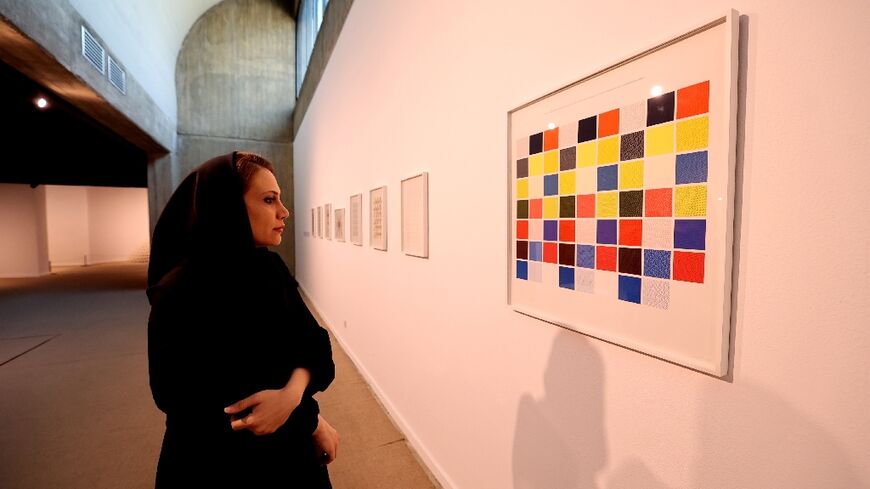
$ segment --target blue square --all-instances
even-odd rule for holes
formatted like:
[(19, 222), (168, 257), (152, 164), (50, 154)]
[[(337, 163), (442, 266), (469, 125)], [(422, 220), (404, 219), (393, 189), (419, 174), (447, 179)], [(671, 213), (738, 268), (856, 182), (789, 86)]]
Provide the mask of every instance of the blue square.
[(706, 151), (697, 152), (677, 155), (676, 160), (676, 172), (675, 179), (677, 184), (698, 183), (707, 182), (708, 174), (708, 155)]
[(518, 260), (516, 262), (516, 273), (518, 279), (528, 280), (528, 261)]
[(541, 262), (542, 260), (542, 242), (529, 242), (529, 260)]
[(597, 220), (597, 244), (617, 244), (617, 220)]
[(544, 220), (544, 241), (558, 241), (558, 221), (554, 220)]
[(688, 220), (677, 219), (674, 224), (674, 247), (683, 249), (705, 250), (706, 220), (702, 219)]
[(574, 267), (559, 267), (559, 287), (573, 290), (574, 288), (575, 280)]
[(594, 269), (595, 267), (595, 246), (591, 245), (577, 245), (577, 266), (585, 268)]
[(644, 261), (643, 272), (645, 276), (669, 279), (671, 275), (671, 252), (662, 250), (644, 250)]
[(559, 195), (559, 191), (558, 174), (554, 174), (550, 175), (544, 175), (544, 195), (546, 196)]
[(641, 304), (641, 279), (637, 277), (626, 276), (620, 275), (618, 283), (618, 296), (619, 300)]
[(609, 166), (598, 167), (598, 191), (616, 190), (618, 187), (618, 165), (613, 165)]

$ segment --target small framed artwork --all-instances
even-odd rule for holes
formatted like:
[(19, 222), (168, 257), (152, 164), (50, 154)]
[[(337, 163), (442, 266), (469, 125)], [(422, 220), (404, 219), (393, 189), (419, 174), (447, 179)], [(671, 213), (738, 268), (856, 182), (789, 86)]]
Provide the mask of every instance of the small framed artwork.
[(332, 224), (331, 220), (332, 216), (332, 205), (326, 203), (324, 213), (324, 230), (326, 239), (331, 240), (332, 238), (332, 234), (331, 230)]
[(428, 173), (424, 172), (401, 181), (401, 197), (402, 251), (407, 255), (428, 258)]
[(517, 312), (714, 376), (726, 376), (729, 367), (732, 255), (737, 118), (738, 12), (731, 10), (702, 25), (696, 25), (681, 34), (508, 112), (509, 235), (508, 303)]
[(316, 213), (314, 208), (312, 208), (311, 211), (311, 229), (310, 234), (312, 238), (316, 236)]
[(362, 233), (362, 194), (355, 194), (350, 197), (350, 237), (351, 243), (358, 246), (362, 246), (363, 242)]
[(335, 237), (337, 241), (341, 242), (345, 242), (345, 208), (335, 209)]
[(317, 237), (323, 239), (323, 210), (322, 206), (317, 206)]
[(387, 250), (387, 186), (382, 186), (370, 191), (370, 245), (375, 249), (385, 251)]

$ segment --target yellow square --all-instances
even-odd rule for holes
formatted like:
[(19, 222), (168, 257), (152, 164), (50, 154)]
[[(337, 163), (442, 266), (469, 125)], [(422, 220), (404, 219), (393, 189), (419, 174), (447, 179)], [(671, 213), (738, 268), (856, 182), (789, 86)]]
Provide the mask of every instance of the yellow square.
[(544, 163), (544, 159), (543, 154), (538, 153), (529, 157), (529, 176), (543, 175)]
[(577, 167), (579, 168), (591, 166), (595, 166), (597, 157), (597, 145), (596, 141), (590, 141), (577, 145), (577, 151), (576, 149), (577, 159)]
[(559, 150), (555, 150), (544, 153), (544, 174), (554, 174), (559, 172)]
[(528, 179), (524, 178), (522, 179), (518, 179), (516, 185), (516, 197), (519, 199), (523, 199), (528, 198), (529, 184)]
[(686, 186), (677, 186), (675, 189), (675, 216), (681, 217), (706, 216), (707, 204), (707, 185), (688, 185)]
[(708, 117), (704, 116), (688, 120), (678, 122), (676, 127), (677, 143), (677, 151), (681, 152), (706, 148), (708, 145)]
[(646, 128), (645, 141), (646, 146), (645, 151), (645, 156), (652, 156), (670, 153), (674, 152), (674, 123), (669, 123)]
[(611, 163), (619, 161), (619, 136), (598, 140), (598, 164), (602, 164)]
[(596, 201), (597, 217), (600, 218), (618, 217), (618, 192), (605, 192), (603, 193), (598, 193)]
[(560, 201), (559, 197), (547, 197), (543, 199), (543, 218), (548, 219), (559, 219), (559, 207)]
[(644, 184), (644, 167), (642, 159), (636, 161), (621, 163), (619, 166), (619, 189), (636, 189), (643, 188)]
[(567, 171), (560, 173), (559, 180), (559, 195), (571, 195), (575, 194), (576, 190), (576, 176), (575, 171)]

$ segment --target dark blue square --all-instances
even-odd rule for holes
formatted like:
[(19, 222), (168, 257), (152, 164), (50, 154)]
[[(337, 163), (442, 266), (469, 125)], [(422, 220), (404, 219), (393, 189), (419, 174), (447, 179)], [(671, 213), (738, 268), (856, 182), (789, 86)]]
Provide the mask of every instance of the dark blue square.
[(645, 276), (669, 279), (671, 275), (671, 252), (662, 250), (644, 250), (644, 264), (643, 271)]
[(558, 174), (554, 174), (550, 175), (544, 175), (544, 196), (558, 195), (559, 193)]
[(674, 247), (683, 249), (705, 250), (706, 220), (702, 219), (688, 220), (679, 220), (675, 220), (674, 231)]
[(577, 245), (577, 266), (585, 268), (594, 269), (595, 267), (595, 246), (591, 245)]
[(559, 287), (573, 290), (574, 288), (575, 280), (574, 267), (559, 267)]
[(602, 244), (617, 244), (617, 220), (597, 220), (597, 243)]
[(618, 283), (618, 296), (619, 300), (641, 304), (641, 279), (637, 277), (626, 276), (620, 275)]
[(544, 241), (558, 241), (558, 221), (552, 220), (544, 220)]
[(537, 261), (539, 262), (543, 260), (542, 255), (542, 242), (529, 242), (529, 259), (533, 261)]
[(699, 183), (706, 182), (708, 177), (708, 155), (706, 150), (698, 152), (682, 154), (676, 156), (676, 184)]
[(609, 166), (598, 167), (598, 191), (616, 190), (618, 187), (618, 165), (613, 165)]
[(528, 280), (528, 261), (517, 260), (516, 264), (517, 276), (518, 279)]

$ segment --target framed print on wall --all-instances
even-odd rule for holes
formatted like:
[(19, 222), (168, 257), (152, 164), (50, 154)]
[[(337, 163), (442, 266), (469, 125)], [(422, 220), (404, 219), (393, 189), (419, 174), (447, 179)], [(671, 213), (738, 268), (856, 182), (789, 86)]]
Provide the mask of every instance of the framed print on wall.
[(350, 197), (350, 237), (351, 243), (358, 246), (362, 246), (363, 242), (362, 233), (362, 194), (356, 194)]
[(324, 213), (324, 230), (326, 239), (331, 240), (332, 238), (332, 234), (331, 229), (332, 225), (331, 221), (332, 213), (332, 205), (326, 203)]
[(345, 242), (345, 209), (344, 208), (340, 209), (335, 209), (335, 237), (337, 241), (341, 242)]
[(315, 209), (313, 207), (311, 210), (311, 238), (315, 237), (316, 227)]
[(387, 250), (387, 186), (382, 186), (370, 191), (370, 245), (375, 249), (385, 251)]
[(402, 180), (401, 187), (402, 243), (402, 250), (406, 255), (428, 258), (428, 173), (424, 172), (418, 175)]
[(322, 213), (323, 215), (323, 210), (321, 206), (317, 206), (317, 237), (322, 239), (323, 237), (323, 220)]
[(508, 112), (509, 149), (509, 304), (518, 312), (706, 373), (722, 377), (728, 370), (734, 180), (736, 146), (738, 13), (732, 12)]

